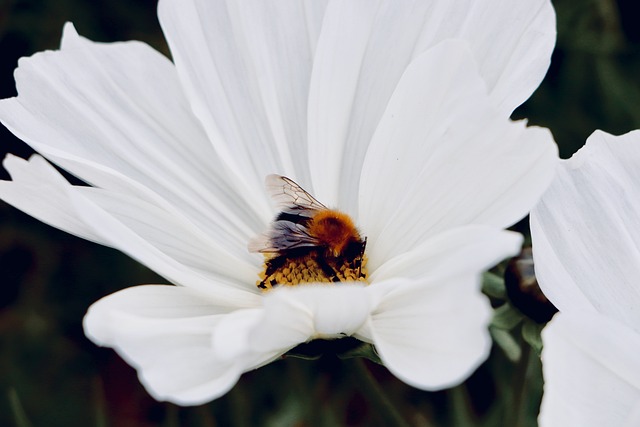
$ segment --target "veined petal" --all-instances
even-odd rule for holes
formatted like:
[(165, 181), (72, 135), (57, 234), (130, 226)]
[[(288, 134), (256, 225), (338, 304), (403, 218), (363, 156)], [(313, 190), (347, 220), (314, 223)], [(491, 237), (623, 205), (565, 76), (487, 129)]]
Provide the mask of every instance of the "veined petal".
[(531, 226), (536, 274), (543, 292), (563, 313), (579, 309), (591, 309), (612, 317), (640, 332), (640, 290), (638, 286), (640, 275), (640, 191), (637, 184), (640, 180), (640, 130), (617, 137), (598, 131), (587, 140), (587, 144), (569, 160), (563, 162), (553, 183), (531, 215)]
[(150, 393), (158, 400), (166, 400), (183, 405), (197, 405), (213, 399), (225, 393), (232, 387), (243, 372), (261, 364), (262, 360), (237, 359), (233, 361), (219, 359), (211, 344), (211, 335), (218, 322), (228, 313), (239, 308), (235, 305), (221, 304), (218, 300), (191, 289), (172, 286), (147, 285), (125, 289), (102, 299), (92, 305), (84, 319), (85, 334), (97, 344), (114, 348), (129, 363), (137, 369), (142, 382)]
[(555, 15), (549, 0), (525, 0), (516, 5), (504, 0), (442, 0), (422, 1), (396, 0), (338, 1), (328, 3), (313, 69), (309, 100), (309, 135), (311, 170), (315, 194), (331, 206), (339, 206), (354, 216), (358, 210), (354, 200), (360, 178), (357, 172), (362, 164), (369, 142), (406, 67), (424, 52), (447, 39), (458, 38), (468, 41), (472, 56), (479, 65), (479, 73), (487, 88), (491, 102), (499, 115), (505, 118), (536, 89), (546, 72), (555, 40)]
[(370, 285), (367, 290), (378, 303), (377, 307), (373, 310), (367, 327), (361, 331), (369, 334), (384, 364), (396, 376), (412, 386), (426, 390), (444, 389), (461, 383), (487, 358), (491, 345), (491, 339), (487, 329), (492, 312), (488, 299), (479, 290), (479, 274), (463, 274), (452, 277), (429, 278), (426, 283), (410, 280), (398, 279)]
[[(142, 197), (151, 195), (172, 205), (204, 230), (244, 246), (250, 237), (261, 230), (270, 218), (264, 194), (260, 187), (251, 198), (239, 190), (229, 178), (224, 165), (217, 156), (183, 94), (173, 64), (159, 53), (139, 42), (104, 44), (93, 43), (79, 37), (71, 25), (66, 25), (63, 45), (72, 46), (59, 51), (39, 53), (29, 58), (21, 59), (15, 74), (19, 97), (0, 100), (0, 120), (15, 134), (47, 158), (92, 185)], [(256, 207), (261, 199), (264, 206), (262, 210)]]
[(369, 258), (367, 266), (371, 272), (369, 280), (373, 283), (395, 278), (402, 278), (419, 280), (429, 276), (442, 276), (458, 274), (462, 272), (479, 273), (496, 264), (507, 257), (517, 255), (520, 250), (523, 238), (519, 234), (486, 226), (477, 226), (471, 225), (446, 231), (423, 242), (410, 251), (401, 253), (386, 261), (378, 267), (379, 261), (379, 252), (374, 250), (368, 253)]
[(545, 328), (542, 334), (544, 346), (542, 356), (545, 387), (539, 420), (541, 427), (580, 426), (591, 427), (610, 425), (628, 425), (637, 414), (640, 403), (640, 362), (637, 357), (640, 351), (640, 335), (620, 322), (598, 314), (591, 310), (557, 314)]
[(33, 155), (28, 162), (10, 154), (3, 160), (3, 165), (14, 181), (0, 181), (0, 198), (4, 201), (45, 223), (69, 233), (90, 241), (105, 245), (106, 241), (89, 225), (78, 220), (74, 212), (70, 211), (70, 204), (66, 189), (70, 184), (49, 164), (41, 156)]
[[(168, 256), (160, 249), (147, 240), (110, 212), (80, 193), (69, 191), (69, 196), (74, 208), (80, 219), (86, 223), (90, 221), (96, 225), (95, 229), (112, 245), (117, 245), (119, 249), (131, 256), (174, 283), (199, 289), (204, 292), (214, 292), (222, 300), (241, 301), (252, 296), (257, 297), (258, 292), (246, 280), (252, 271), (244, 269), (238, 270), (233, 268), (243, 263), (237, 261), (227, 266), (230, 270), (222, 273), (230, 273), (227, 277), (217, 271), (208, 271), (204, 275), (202, 271), (192, 270), (177, 260)], [(218, 292), (222, 286), (225, 292)]]
[(49, 164), (40, 156), (34, 155), (29, 162), (9, 155), (4, 164), (15, 181), (0, 181), (0, 197), (44, 222), (84, 238), (121, 250), (175, 283), (219, 294), (219, 298), (243, 299), (255, 297), (258, 291), (252, 286), (257, 268), (248, 261), (233, 256), (216, 242), (209, 240), (187, 221), (174, 212), (166, 212), (159, 207), (125, 195), (101, 189), (72, 186)]
[[(451, 3), (448, 13), (460, 12), (460, 8), (466, 9), (466, 15), (458, 28), (455, 36), (469, 41), (481, 74), (487, 85), (490, 96), (500, 112), (510, 113), (530, 96), (543, 79), (549, 66), (556, 39), (556, 24), (555, 13), (550, 0), (528, 0), (515, 2), (508, 0), (493, 0), (483, 1), (467, 0), (450, 2), (440, 0), (444, 3)], [(446, 21), (447, 15), (442, 18), (445, 34), (458, 27)], [(437, 41), (428, 36), (419, 43), (429, 40)]]
[[(327, 8), (314, 64), (309, 96), (308, 136), (310, 169), (315, 196), (329, 206), (339, 206), (351, 215), (358, 213), (350, 197), (357, 194), (355, 184), (358, 180), (357, 173), (360, 163), (358, 158), (346, 159), (346, 150), (349, 146), (354, 150), (366, 147), (365, 136), (356, 141), (360, 143), (351, 145), (347, 142), (351, 128), (351, 120), (355, 120), (353, 111), (357, 104), (359, 84), (368, 83), (366, 89), (372, 90), (375, 86), (360, 75), (361, 71), (367, 71), (363, 66), (367, 46), (376, 22), (376, 13), (382, 1), (366, 1), (358, 0), (346, 2), (330, 2)], [(385, 100), (377, 96), (372, 103), (364, 103), (359, 108), (383, 108)], [(404, 65), (388, 59), (384, 64), (395, 64), (401, 71)], [(375, 83), (387, 85), (394, 82), (382, 80)], [(344, 164), (352, 162), (351, 167), (345, 169)], [(369, 120), (374, 119), (365, 116), (359, 120)], [(390, 32), (387, 34), (399, 34), (404, 32)]]
[(551, 181), (557, 162), (557, 149), (548, 130), (539, 128), (527, 128), (523, 122), (512, 122), (496, 113), (485, 93), (483, 80), (474, 72), (475, 66), (464, 41), (447, 41), (421, 55), (407, 69), (393, 95), (369, 147), (363, 168), (360, 189), (359, 226), (366, 231), (370, 252), (380, 252), (379, 259), (386, 259), (413, 248), (430, 237), (443, 231), (467, 224), (485, 224), (501, 228), (511, 225), (528, 213)]
[(263, 177), (271, 173), (285, 174), (309, 189), (306, 143), (306, 107), (311, 67), (325, 2), (321, 0), (300, 1), (294, 0), (271, 2), (245, 0), (241, 1), (209, 0), (162, 0), (159, 4), (159, 17), (181, 79), (194, 111), (202, 123), (217, 153), (230, 168), (234, 180), (250, 188), (262, 190)]
[[(192, 271), (199, 273), (213, 281), (235, 281), (252, 291), (257, 292), (254, 285), (258, 270), (257, 264), (246, 251), (242, 256), (236, 256), (226, 248), (204, 234), (174, 212), (167, 212), (155, 205), (129, 196), (99, 189), (82, 187), (75, 190), (86, 200), (81, 201), (77, 211), (86, 223), (92, 218), (84, 208), (87, 200), (105, 213), (105, 217), (111, 217), (129, 234), (139, 236), (149, 249), (154, 248)], [(99, 220), (102, 215), (97, 215), (93, 226), (102, 234), (109, 244), (131, 254), (135, 258), (142, 258), (142, 255), (137, 255), (132, 247), (128, 247), (124, 240), (119, 242), (111, 233), (100, 230), (104, 226), (113, 231), (109, 226)]]
[[(167, 285), (142, 285), (124, 289), (103, 298), (91, 306), (84, 320), (84, 326), (87, 336), (98, 345), (111, 346), (124, 337), (139, 338), (145, 335), (159, 336), (167, 332), (166, 328), (157, 326), (168, 324), (176, 334), (191, 332), (208, 333), (219, 320), (220, 316), (236, 310), (238, 306), (227, 304), (222, 304), (213, 297), (190, 288)], [(136, 318), (135, 327), (126, 327), (126, 320), (130, 317)], [(136, 355), (136, 349), (126, 351)]]

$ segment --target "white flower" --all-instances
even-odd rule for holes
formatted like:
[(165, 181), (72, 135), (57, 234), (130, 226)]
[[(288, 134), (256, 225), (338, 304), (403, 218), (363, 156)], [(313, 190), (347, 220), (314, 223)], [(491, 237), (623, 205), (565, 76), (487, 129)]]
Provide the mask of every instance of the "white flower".
[(544, 348), (542, 354), (545, 388), (539, 421), (541, 426), (636, 426), (640, 424), (640, 238), (640, 130), (617, 137), (598, 131), (587, 140), (587, 144), (570, 159), (564, 162), (551, 186), (531, 215), (531, 226), (536, 274), (543, 292), (560, 311), (543, 331)]
[[(481, 271), (517, 251), (522, 238), (502, 229), (526, 215), (553, 177), (557, 151), (548, 131), (507, 120), (512, 110), (529, 96), (544, 76), (555, 40), (554, 13), (548, 0), (495, 1), (285, 1), (161, 0), (158, 13), (175, 63), (139, 42), (96, 44), (78, 36), (70, 25), (66, 26), (60, 51), (40, 53), (21, 61), (16, 74), (19, 97), (0, 102), (1, 122), (48, 159), (94, 186), (71, 187), (41, 156), (26, 161), (9, 156), (4, 163), (14, 180), (0, 184), (0, 197), (45, 222), (79, 236), (124, 251), (179, 286), (146, 285), (126, 289), (94, 303), (84, 321), (86, 334), (98, 344), (115, 348), (139, 373), (148, 390), (157, 398), (184, 404), (202, 403), (228, 391), (242, 373), (272, 361), (296, 345), (316, 337), (334, 338), (351, 335), (374, 344), (387, 368), (409, 384), (425, 389), (438, 389), (460, 383), (486, 358), (491, 342), (486, 329), (492, 309), (478, 290)], [(349, 213), (367, 240), (369, 284), (307, 285), (262, 292), (255, 286), (263, 259), (247, 251), (248, 240), (266, 230), (274, 215), (263, 187), (264, 176), (273, 173), (290, 176), (323, 203)]]

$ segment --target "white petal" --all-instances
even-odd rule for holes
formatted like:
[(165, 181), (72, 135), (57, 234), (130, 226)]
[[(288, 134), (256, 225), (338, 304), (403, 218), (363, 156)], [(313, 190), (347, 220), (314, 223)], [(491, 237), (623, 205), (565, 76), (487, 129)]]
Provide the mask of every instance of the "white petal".
[[(150, 233), (145, 236), (130, 228), (130, 224), (140, 225), (139, 221), (124, 222), (118, 216), (86, 197), (79, 191), (74, 192), (68, 191), (74, 209), (80, 219), (86, 223), (95, 224), (94, 228), (109, 245), (116, 247), (165, 277), (173, 283), (196, 288), (206, 292), (217, 293), (218, 299), (226, 301), (240, 301), (258, 298), (257, 292), (250, 281), (256, 270), (232, 257), (227, 257), (222, 253), (218, 253), (229, 265), (217, 264), (218, 271), (213, 270), (203, 271), (185, 263), (163, 252), (160, 239), (153, 241), (149, 239)], [(157, 223), (151, 225), (147, 231), (156, 233), (163, 228)], [(184, 242), (190, 236), (175, 236), (174, 241)], [(107, 208), (115, 209), (116, 205), (111, 205)], [(148, 219), (153, 219), (150, 215), (146, 215)], [(180, 231), (179, 227), (171, 231)], [(185, 261), (194, 261), (192, 258)]]
[(548, 130), (539, 128), (526, 128), (523, 122), (511, 122), (497, 114), (484, 93), (484, 83), (474, 71), (475, 65), (463, 42), (449, 40), (437, 46), (416, 59), (405, 72), (386, 110), (369, 148), (363, 167), (360, 191), (359, 225), (367, 237), (372, 252), (384, 249), (392, 255), (411, 249), (429, 237), (451, 228), (468, 224), (485, 224), (502, 228), (512, 224), (527, 214), (544, 191), (552, 178), (557, 160), (557, 149)]
[(523, 239), (521, 235), (511, 232), (500, 230), (485, 226), (466, 226), (450, 230), (433, 237), (420, 244), (410, 251), (402, 252), (386, 261), (378, 268), (379, 259), (386, 259), (380, 255), (380, 251), (372, 250), (368, 253), (369, 259), (367, 265), (370, 272), (370, 281), (374, 283), (394, 278), (423, 279), (427, 276), (441, 276), (458, 274), (463, 272), (478, 273), (496, 264), (505, 258), (519, 253)]
[[(192, 289), (167, 285), (144, 285), (124, 289), (100, 300), (92, 305), (84, 321), (85, 333), (98, 345), (109, 346), (114, 344), (123, 336), (135, 336), (139, 338), (146, 335), (153, 336), (167, 332), (165, 328), (156, 327), (164, 322), (170, 325), (173, 331), (182, 332), (199, 330), (200, 333), (208, 333), (217, 321), (217, 315), (225, 314), (237, 308), (235, 305), (225, 305), (218, 302), (209, 295), (200, 293)], [(126, 323), (119, 323), (126, 316), (135, 317), (139, 320), (135, 328), (127, 328)]]
[(77, 209), (80, 216), (86, 222), (92, 221), (94, 228), (99, 231), (110, 246), (119, 248), (137, 258), (145, 256), (127, 246), (128, 239), (119, 240), (112, 234), (113, 229), (103, 221), (100, 221), (102, 214), (89, 213), (86, 209), (86, 201), (89, 201), (105, 213), (104, 218), (112, 217), (126, 233), (138, 236), (149, 248), (153, 248), (191, 271), (198, 272), (211, 280), (236, 281), (251, 290), (257, 293), (254, 283), (258, 274), (258, 266), (247, 252), (238, 256), (232, 255), (224, 246), (209, 238), (182, 218), (172, 212), (165, 212), (157, 206), (129, 196), (92, 188), (77, 188), (76, 191), (84, 198)]
[(40, 156), (33, 155), (28, 162), (9, 153), (2, 164), (12, 177), (14, 181), (0, 181), (0, 198), (6, 202), (45, 223), (82, 238), (105, 245), (106, 241), (89, 225), (79, 221), (76, 214), (70, 210), (70, 202), (65, 189), (69, 184), (57, 171)]
[[(212, 344), (213, 348), (218, 355), (225, 360), (232, 360), (253, 351), (248, 337), (252, 330), (257, 327), (264, 315), (262, 307), (237, 310), (221, 319), (216, 328), (212, 336)], [(278, 349), (281, 355), (288, 349), (287, 345), (280, 346), (276, 344), (273, 347)], [(296, 319), (296, 323), (301, 319)]]
[[(449, 14), (453, 11), (459, 12), (460, 6), (466, 10), (466, 16), (459, 28), (444, 16), (442, 20), (446, 29), (442, 31), (440, 37), (456, 28), (456, 37), (461, 37), (470, 42), (482, 76), (486, 83), (491, 97), (500, 111), (510, 113), (530, 96), (543, 79), (549, 66), (556, 39), (556, 25), (555, 14), (551, 0), (529, 0), (514, 2), (510, 0), (496, 0), (478, 1), (472, 0), (454, 1), (440, 0), (444, 3), (451, 3)], [(432, 39), (430, 36), (420, 42)]]
[(0, 197), (42, 221), (84, 238), (121, 250), (149, 267), (174, 283), (197, 288), (218, 294), (220, 298), (240, 301), (257, 297), (258, 291), (252, 284), (257, 276), (257, 269), (255, 265), (231, 255), (215, 242), (209, 240), (176, 213), (165, 212), (159, 207), (128, 196), (96, 188), (71, 186), (40, 156), (34, 155), (29, 162), (9, 155), (4, 164), (11, 173), (14, 181), (0, 181)]
[[(250, 237), (261, 230), (270, 218), (262, 188), (256, 188), (252, 197), (242, 191), (229, 179), (224, 165), (217, 156), (183, 94), (173, 65), (159, 53), (139, 42), (99, 44), (82, 39), (67, 24), (63, 41), (64, 51), (43, 52), (21, 60), (15, 74), (19, 97), (0, 101), (0, 120), (14, 133), (46, 157), (77, 176), (96, 186), (146, 197), (150, 194), (176, 207), (208, 233), (235, 241), (238, 246), (244, 246)], [(264, 201), (260, 211), (260, 200)]]
[(625, 420), (624, 425), (624, 427), (635, 427), (639, 425), (640, 425), (640, 397), (633, 405), (629, 415)]
[(223, 394), (233, 386), (242, 372), (252, 367), (245, 364), (221, 360), (213, 351), (211, 343), (211, 334), (219, 319), (237, 307), (221, 304), (208, 296), (189, 289), (171, 286), (149, 285), (125, 289), (100, 300), (91, 306), (83, 322), (86, 335), (99, 345), (112, 347), (137, 370), (148, 391), (158, 400), (167, 400), (184, 405), (197, 405), (213, 399)]
[[(351, 214), (355, 214), (352, 197), (356, 194), (358, 175), (363, 154), (359, 157), (347, 157), (346, 148), (361, 151), (370, 135), (366, 135), (347, 143), (352, 125), (358, 121), (376, 121), (375, 111), (384, 108), (385, 99), (381, 94), (372, 98), (370, 103), (357, 103), (358, 98), (364, 96), (360, 91), (369, 96), (376, 87), (375, 83), (385, 86), (395, 83), (392, 78), (373, 82), (360, 74), (375, 67), (363, 68), (366, 51), (374, 26), (377, 11), (381, 2), (361, 1), (338, 2), (334, 1), (328, 5), (315, 58), (309, 97), (309, 156), (314, 195), (328, 206), (337, 206)], [(383, 62), (396, 67), (395, 73), (402, 73), (403, 64), (390, 60)], [(359, 113), (359, 119), (354, 116), (356, 106), (370, 114)], [(383, 52), (380, 44), (372, 53)], [(390, 32), (388, 34), (404, 34), (404, 31)], [(366, 83), (366, 87), (358, 88)]]
[(262, 189), (263, 177), (272, 173), (284, 174), (309, 187), (306, 144), (306, 105), (312, 61), (325, 2), (316, 0), (304, 1), (295, 0), (272, 2), (257, 1), (193, 0), (162, 0), (159, 5), (159, 18), (172, 51), (172, 55), (195, 114), (199, 117), (217, 152), (235, 173), (234, 179), (250, 188)]
[(243, 371), (236, 368), (233, 363), (215, 358), (212, 353), (205, 338), (203, 337), (197, 342), (186, 344), (180, 348), (168, 350), (164, 353), (162, 358), (147, 368), (145, 364), (140, 366), (139, 379), (149, 393), (158, 401), (168, 401), (182, 406), (201, 405), (226, 394), (235, 385)]
[(395, 280), (371, 285), (366, 289), (380, 299), (380, 303), (372, 313), (368, 331), (383, 362), (393, 374), (410, 385), (426, 390), (439, 390), (459, 384), (466, 379), (489, 354), (491, 340), (487, 329), (492, 311), (488, 300), (479, 290), (479, 275), (468, 274), (455, 277), (430, 278), (426, 284), (408, 280)]
[(545, 390), (539, 418), (540, 427), (567, 426), (622, 426), (630, 417), (637, 416), (637, 410), (640, 403), (640, 335), (624, 325), (616, 321), (589, 311), (577, 311), (571, 314), (558, 313), (542, 332), (544, 346), (542, 355)]
[(91, 42), (87, 39), (79, 35), (72, 22), (66, 22), (63, 27), (63, 33), (60, 46), (60, 49), (72, 49), (85, 47)]
[(355, 215), (357, 207), (353, 199), (358, 187), (358, 174), (367, 146), (397, 84), (408, 64), (421, 54), (446, 39), (459, 38), (469, 42), (474, 59), (478, 62), (481, 76), (487, 86), (492, 102), (505, 117), (531, 94), (541, 81), (549, 64), (555, 40), (555, 16), (549, 0), (526, 0), (515, 5), (505, 0), (474, 1), (468, 0), (445, 0), (427, 1), (369, 0), (365, 1), (333, 1), (328, 6), (319, 41), (313, 71), (309, 104), (309, 134), (312, 176), (315, 194), (325, 202)]
[(289, 289), (285, 288), (275, 292), (268, 293), (263, 300), (267, 316), (276, 319), (279, 312), (284, 311), (285, 307), (302, 306), (311, 316), (315, 337), (331, 337), (341, 335), (350, 335), (360, 327), (368, 315), (370, 308), (365, 286), (357, 283), (344, 283), (331, 286), (324, 284), (300, 286)]
[[(364, 286), (357, 284), (346, 283), (341, 285), (310, 284), (293, 287), (281, 287), (264, 294), (262, 310), (244, 310), (226, 318), (221, 323), (214, 338), (214, 344), (230, 358), (240, 355), (248, 349), (261, 354), (283, 353), (296, 345), (318, 338), (330, 339), (353, 335), (366, 321), (370, 311), (371, 303)], [(226, 344), (232, 342), (231, 346)]]
[(555, 180), (531, 215), (531, 226), (536, 272), (541, 288), (550, 300), (563, 312), (579, 309), (592, 309), (617, 319), (640, 332), (640, 289), (637, 284), (640, 273), (640, 190), (637, 184), (640, 180), (640, 130), (617, 137), (598, 131), (589, 138), (586, 145), (568, 161), (564, 161)]

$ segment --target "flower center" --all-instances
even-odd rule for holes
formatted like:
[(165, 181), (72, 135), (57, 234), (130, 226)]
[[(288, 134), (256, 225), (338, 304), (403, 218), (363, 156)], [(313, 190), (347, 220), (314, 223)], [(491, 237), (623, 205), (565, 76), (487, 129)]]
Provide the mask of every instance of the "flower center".
[(351, 259), (346, 256), (333, 257), (323, 252), (322, 248), (302, 248), (298, 253), (291, 251), (286, 254), (276, 256), (265, 254), (264, 270), (258, 275), (260, 279), (256, 283), (259, 289), (266, 291), (278, 286), (294, 286), (305, 283), (314, 283), (323, 282), (327, 283), (340, 282), (367, 282), (367, 256), (363, 253)]

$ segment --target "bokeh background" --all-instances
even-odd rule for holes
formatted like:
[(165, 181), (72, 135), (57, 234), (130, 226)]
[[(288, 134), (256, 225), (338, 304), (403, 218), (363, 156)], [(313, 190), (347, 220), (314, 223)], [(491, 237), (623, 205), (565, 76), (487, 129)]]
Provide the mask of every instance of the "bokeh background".
[[(77, 239), (43, 224), (0, 202), (0, 426), (115, 426), (289, 426), (380, 425), (378, 408), (369, 401), (366, 382), (358, 375), (354, 360), (340, 360), (328, 354), (313, 362), (290, 357), (244, 376), (227, 396), (201, 407), (185, 408), (153, 401), (139, 384), (135, 372), (111, 350), (96, 347), (83, 336), (81, 321), (88, 306), (101, 297), (130, 285), (165, 281), (116, 251)], [(514, 118), (528, 118), (530, 124), (550, 127), (565, 159), (578, 149), (596, 128), (618, 135), (640, 127), (640, 14), (636, 0), (555, 0), (559, 35), (549, 74), (532, 98), (514, 113)], [(496, 343), (489, 360), (462, 386), (436, 393), (421, 392), (401, 383), (380, 366), (371, 363), (366, 365), (407, 421), (413, 425), (535, 426), (542, 384), (535, 342), (536, 323), (526, 319), (504, 294), (499, 278), (505, 266), (498, 266), (495, 286), (488, 286), (500, 319), (493, 330)], [(81, 35), (99, 41), (142, 40), (169, 56), (155, 13), (156, 0), (0, 0), (0, 99), (17, 95), (12, 74), (19, 57), (58, 47), (63, 22), (72, 21)], [(0, 125), (0, 151), (27, 157), (33, 152)], [(525, 221), (517, 227), (527, 234)], [(9, 179), (3, 169), (0, 179)]]

